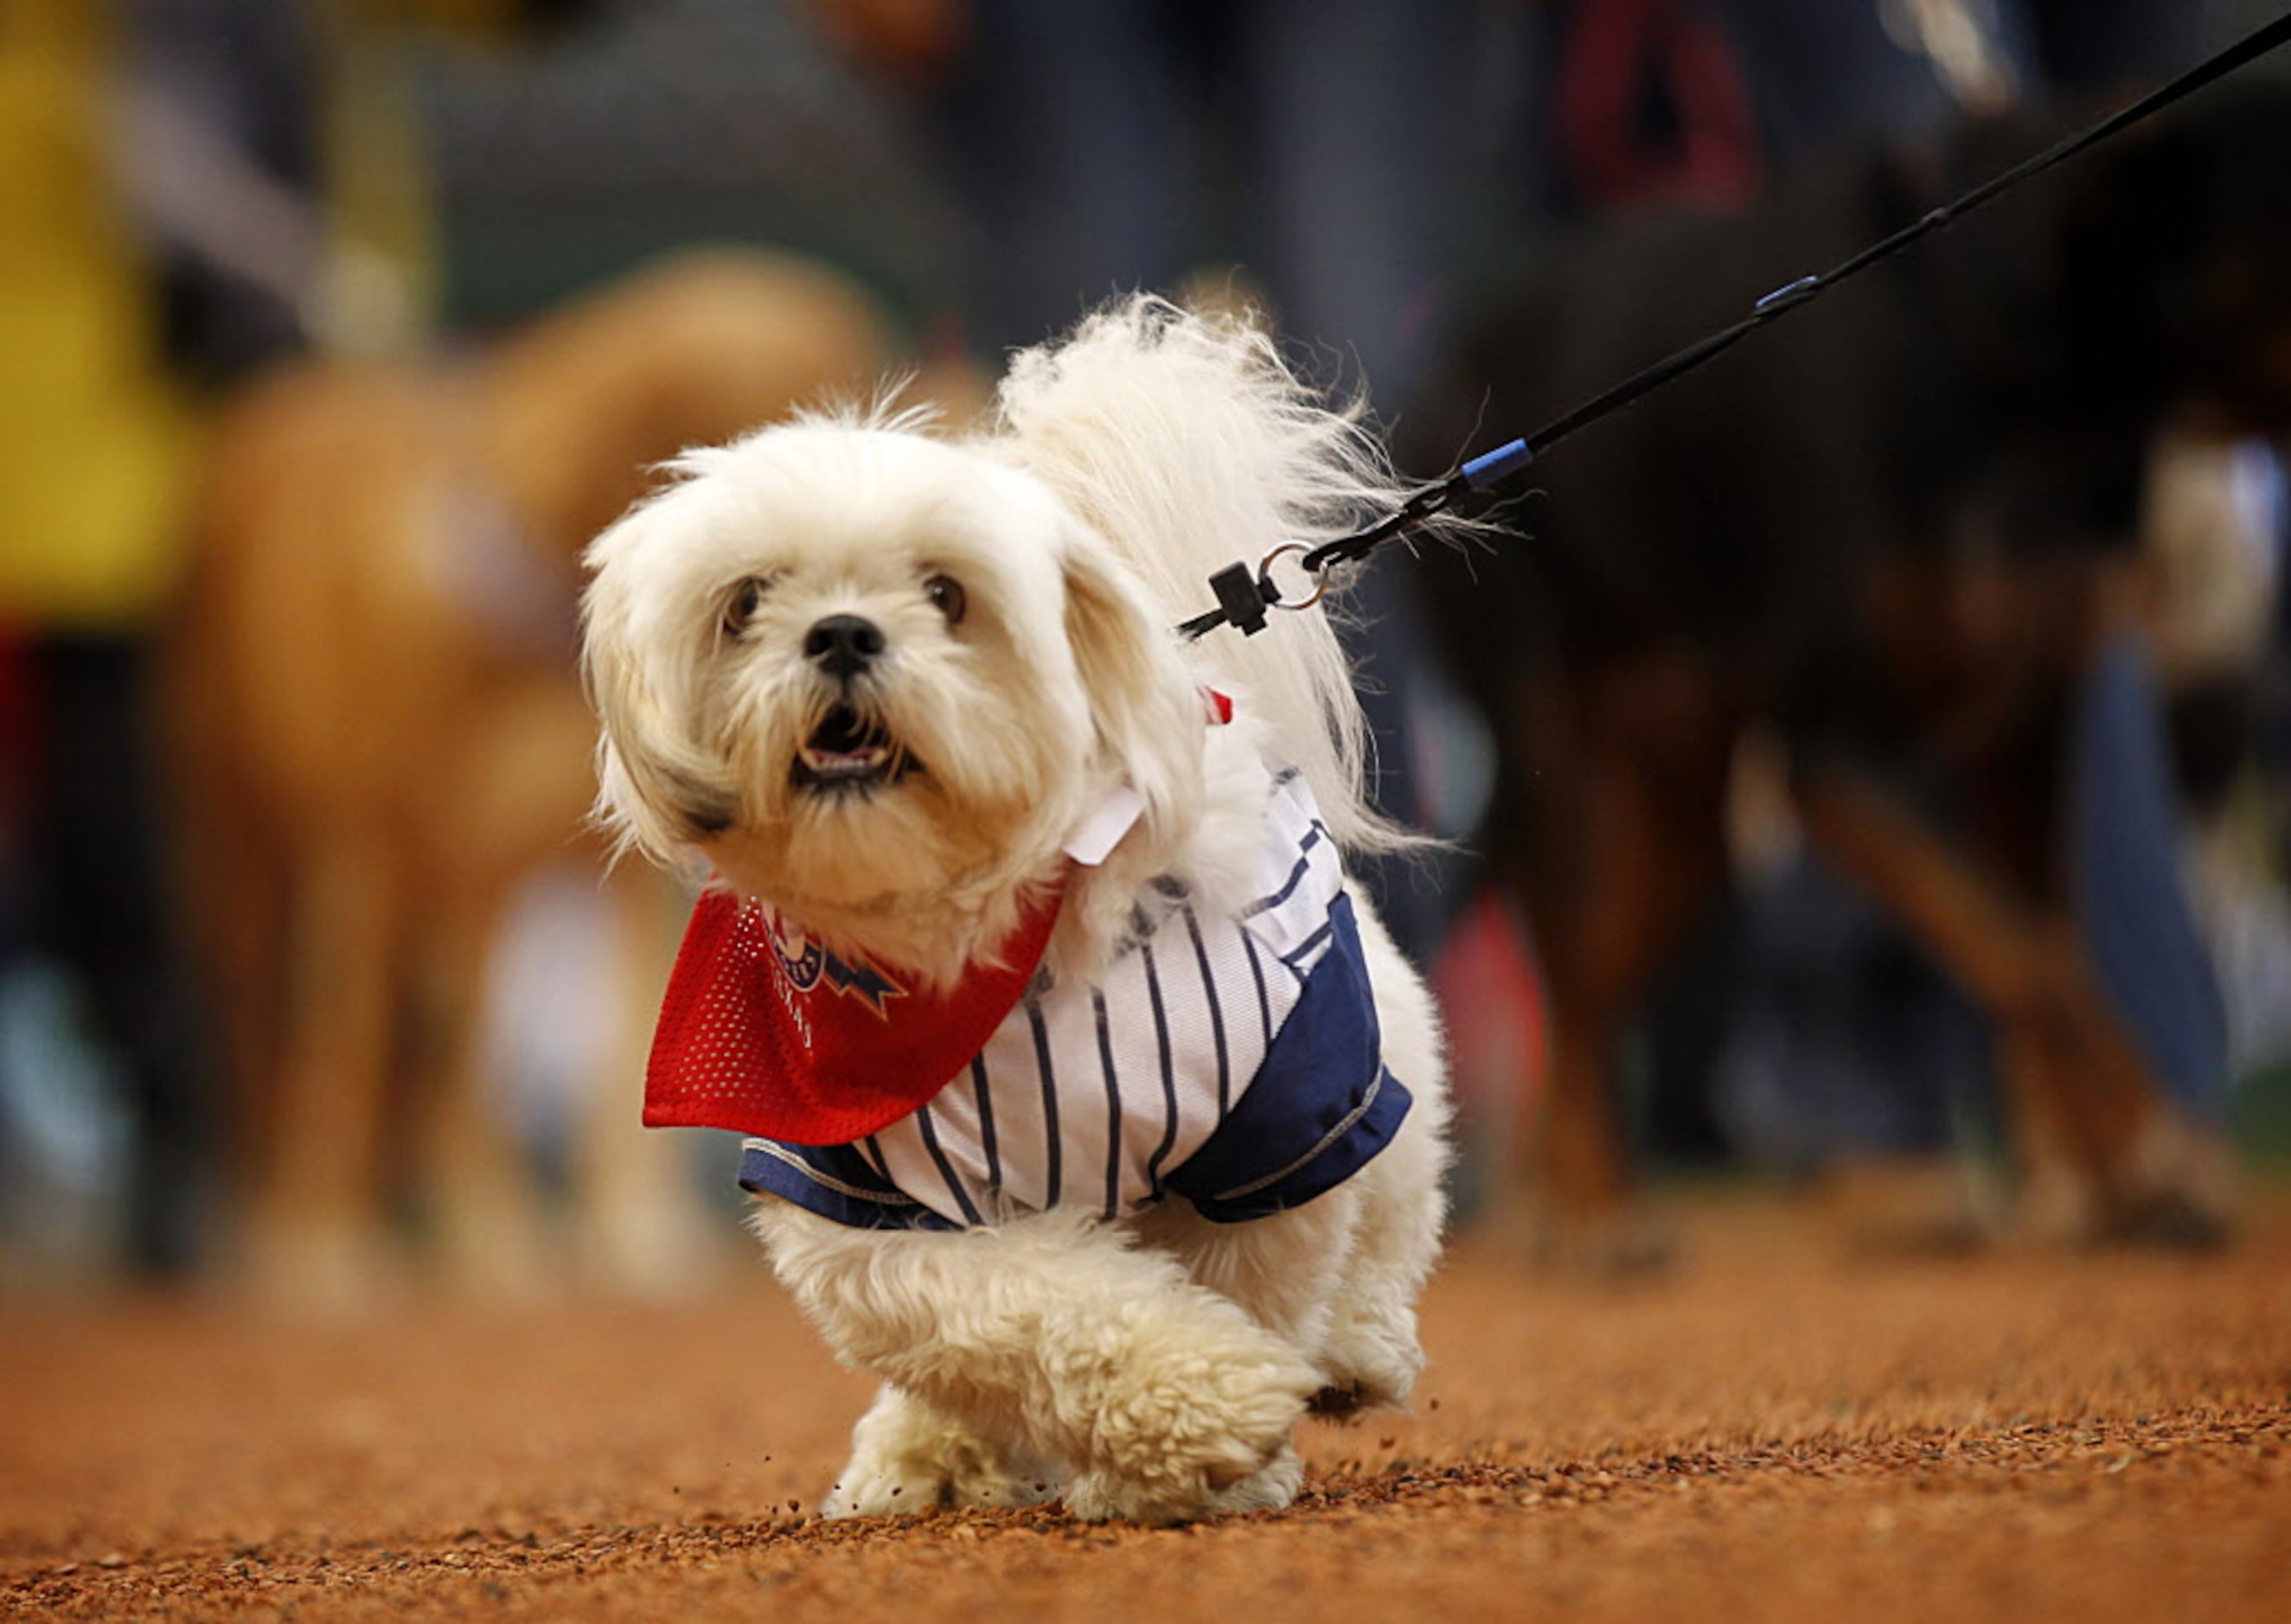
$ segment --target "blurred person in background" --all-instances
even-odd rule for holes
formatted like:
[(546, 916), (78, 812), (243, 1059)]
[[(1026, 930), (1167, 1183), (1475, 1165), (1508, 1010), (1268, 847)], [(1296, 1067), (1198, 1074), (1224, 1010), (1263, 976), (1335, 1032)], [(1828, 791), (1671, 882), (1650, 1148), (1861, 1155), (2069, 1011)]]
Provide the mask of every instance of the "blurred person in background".
[[(88, 1198), (125, 1212), (125, 1258), (141, 1271), (177, 1274), (197, 1259), (214, 1146), (206, 1045), (184, 977), (150, 700), (152, 638), (180, 577), (198, 464), (203, 402), (297, 338), (298, 316), (284, 300), (199, 252), (152, 211), (151, 128), (189, 131), (266, 189), (297, 194), (311, 181), (299, 8), (291, 4), (17, 0), (0, 38), (0, 314), (9, 362), (0, 386), (0, 617), (20, 673), (10, 816), (4, 1065), (20, 1159), (28, 1123), (49, 1123), (48, 1142), (78, 1146), (82, 1173), (108, 1120), (124, 1112), (125, 1160)], [(108, 1078), (117, 1099), (87, 1097)]]

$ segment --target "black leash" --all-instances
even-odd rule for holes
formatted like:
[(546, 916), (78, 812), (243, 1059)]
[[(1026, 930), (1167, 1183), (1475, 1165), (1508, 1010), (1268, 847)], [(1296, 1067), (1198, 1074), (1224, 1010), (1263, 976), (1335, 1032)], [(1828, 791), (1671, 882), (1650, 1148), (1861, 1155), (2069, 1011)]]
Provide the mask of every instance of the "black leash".
[[(1229, 565), (1209, 580), (1218, 607), (1182, 623), (1178, 632), (1190, 641), (1223, 624), (1252, 635), (1263, 629), (1271, 609), (1304, 609), (1318, 602), (1326, 589), (1325, 572), (1335, 564), (1359, 560), (1468, 496), (1491, 494), (1567, 437), (1708, 362), (1759, 327), (1809, 304), (1821, 293), (2037, 175), (2217, 81), (2291, 40), (2291, 11), (2123, 109), (2069, 137), (1859, 253), (1826, 272), (1803, 277), (1759, 298), (1746, 317), (1667, 357), (1525, 437), (1468, 461), (1450, 476), (1410, 495), (1398, 510), (1363, 530), (1310, 549), (1293, 542), (1274, 551), (1253, 572), (1243, 562)], [(1274, 563), (1292, 552), (1298, 567), (1317, 579), (1309, 597), (1286, 599), (1271, 576)]]

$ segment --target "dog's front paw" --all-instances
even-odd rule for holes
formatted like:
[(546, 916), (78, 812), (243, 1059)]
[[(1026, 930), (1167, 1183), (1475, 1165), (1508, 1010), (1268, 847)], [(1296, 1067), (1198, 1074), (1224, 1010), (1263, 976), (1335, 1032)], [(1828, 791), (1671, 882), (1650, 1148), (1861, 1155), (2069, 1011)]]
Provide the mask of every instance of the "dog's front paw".
[(1054, 1496), (1059, 1487), (1054, 1477), (896, 1387), (886, 1387), (854, 1431), (852, 1456), (822, 1508), (829, 1518), (908, 1515), (955, 1507), (1014, 1507), (1040, 1503)]
[(1157, 1525), (1187, 1522), (1210, 1515), (1284, 1509), (1294, 1501), (1304, 1479), (1304, 1463), (1292, 1444), (1284, 1438), (1269, 1459), (1242, 1476), (1228, 1477), (1229, 1467), (1210, 1468), (1190, 1484), (1164, 1481), (1148, 1482), (1102, 1471), (1087, 1473), (1076, 1478), (1065, 1493), (1065, 1504), (1071, 1515), (1086, 1521), (1121, 1520)]
[(1303, 1477), (1290, 1435), (1321, 1381), (1303, 1358), (1258, 1333), (1247, 1345), (1163, 1349), (1159, 1355), (1125, 1363), (1125, 1375), (1110, 1384), (1092, 1433), (1089, 1463), (1067, 1489), (1064, 1499), (1070, 1512), (1085, 1520), (1119, 1519), (1153, 1524), (1178, 1523), (1220, 1512), (1280, 1508), (1292, 1501)]
[(829, 1518), (915, 1515), (939, 1509), (969, 1507), (1017, 1508), (1042, 1503), (1057, 1495), (1057, 1484), (1049, 1475), (1006, 1471), (994, 1462), (975, 1458), (956, 1465), (953, 1470), (913, 1469), (916, 1463), (864, 1459), (855, 1456), (823, 1504), (823, 1515)]

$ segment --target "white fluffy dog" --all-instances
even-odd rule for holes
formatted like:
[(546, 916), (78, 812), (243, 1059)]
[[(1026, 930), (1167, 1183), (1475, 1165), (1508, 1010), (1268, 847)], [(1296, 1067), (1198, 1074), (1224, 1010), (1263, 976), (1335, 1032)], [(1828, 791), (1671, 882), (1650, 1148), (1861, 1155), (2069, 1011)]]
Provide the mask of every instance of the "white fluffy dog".
[(1173, 623), (1206, 606), (1216, 566), (1348, 533), (1401, 495), (1353, 409), (1329, 409), (1250, 326), (1134, 298), (1014, 361), (988, 430), (952, 438), (916, 414), (809, 415), (680, 459), (672, 481), (592, 544), (583, 659), (603, 725), (601, 812), (633, 847), (710, 875), (663, 1015), (646, 1120), (734, 1127), (750, 1134), (742, 1171), (773, 1266), (840, 1358), (883, 1380), (826, 1510), (853, 1515), (1062, 1499), (1076, 1515), (1162, 1522), (1290, 1503), (1303, 1474), (1291, 1434), (1302, 1416), (1404, 1403), (1422, 1363), (1413, 1308), (1439, 1244), (1448, 1105), (1439, 1033), (1425, 987), (1343, 878), (1337, 853), (1395, 841), (1363, 803), (1361, 722), (1336, 638), (1320, 613), (1278, 615), (1266, 635), (1180, 641)]

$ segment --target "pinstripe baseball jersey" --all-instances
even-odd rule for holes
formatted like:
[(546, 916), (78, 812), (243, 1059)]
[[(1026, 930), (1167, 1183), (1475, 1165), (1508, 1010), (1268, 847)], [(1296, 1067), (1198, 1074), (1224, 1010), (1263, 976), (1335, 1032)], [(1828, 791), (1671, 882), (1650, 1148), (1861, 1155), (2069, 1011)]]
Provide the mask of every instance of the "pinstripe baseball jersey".
[(1243, 1221), (1300, 1204), (1344, 1181), (1388, 1144), (1411, 1104), (1407, 1089), (1385, 1069), (1366, 965), (1336, 848), (1300, 776), (1287, 772), (1269, 778), (1263, 822), (1262, 877), (1255, 900), (1229, 918), (1202, 915), (1179, 887), (1165, 885), (1140, 909), (1130, 940), (1095, 985), (1037, 980), (957, 1077), (919, 1109), (851, 1144), (817, 1147), (760, 1138), (746, 1140), (740, 1176), (745, 1188), (780, 1195), (840, 1223), (870, 1227), (959, 1228), (1059, 1206), (1084, 1205), (1110, 1219), (1176, 1195), (1218, 1221)]

